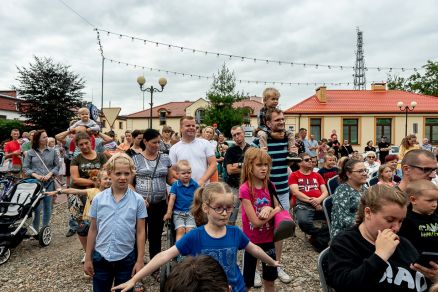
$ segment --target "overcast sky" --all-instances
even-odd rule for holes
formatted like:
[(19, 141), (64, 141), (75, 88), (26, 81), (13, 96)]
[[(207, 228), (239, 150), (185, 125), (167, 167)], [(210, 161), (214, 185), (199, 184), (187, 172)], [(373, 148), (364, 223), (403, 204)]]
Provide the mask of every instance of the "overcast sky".
[[(362, 1), (354, 0), (332, 1), (301, 1), (209, 0), (140, 1), (120, 0), (104, 1), (62, 0), (91, 24), (87, 22), (65, 6), (60, 0), (19, 0), (15, 1), (3, 1), (0, 10), (0, 90), (7, 90), (17, 83), (17, 66), (28, 66), (34, 56), (49, 57), (55, 61), (71, 66), (71, 70), (83, 77), (86, 82), (84, 99), (101, 107), (101, 58), (93, 27), (154, 41), (198, 49), (257, 58), (332, 65), (355, 66), (356, 27), (363, 31), (364, 41), (365, 65), (372, 67), (421, 67), (428, 59), (438, 61), (438, 28), (438, 1)], [(333, 69), (272, 64), (261, 62), (245, 61), (166, 48), (101, 33), (102, 47), (106, 58), (148, 67), (204, 76), (215, 74), (224, 62), (235, 74), (237, 79), (285, 82), (310, 82), (310, 86), (273, 85), (281, 91), (280, 106), (285, 109), (312, 95), (316, 86), (312, 83), (333, 82), (350, 82), (350, 85), (336, 86), (328, 85), (328, 89), (353, 89), (352, 69)], [(204, 96), (210, 87), (212, 80), (186, 77), (106, 62), (104, 73), (104, 106), (121, 107), (124, 115), (142, 110), (142, 95), (136, 83), (137, 76), (144, 74), (148, 86), (158, 86), (158, 77), (166, 77), (169, 81), (163, 92), (154, 95), (154, 106), (172, 101), (195, 100)], [(238, 89), (250, 95), (261, 95), (265, 84), (238, 84)], [(367, 83), (386, 80), (387, 71), (367, 70), (366, 75)], [(408, 76), (414, 72), (400, 72), (400, 76)], [(151, 97), (146, 94), (146, 109)]]

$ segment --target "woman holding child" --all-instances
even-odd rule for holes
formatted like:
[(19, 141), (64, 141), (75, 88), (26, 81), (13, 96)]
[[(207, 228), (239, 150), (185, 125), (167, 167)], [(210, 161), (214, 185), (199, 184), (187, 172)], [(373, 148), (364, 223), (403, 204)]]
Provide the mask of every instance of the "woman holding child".
[(143, 196), (148, 212), (147, 227), (150, 231), (147, 234), (149, 242), (149, 255), (151, 259), (161, 251), (161, 236), (164, 224), (163, 218), (167, 211), (167, 189), (166, 182), (171, 184), (174, 178), (173, 172), (170, 168), (171, 162), (167, 154), (159, 152), (161, 139), (160, 134), (156, 129), (147, 129), (143, 134), (143, 142), (146, 148), (140, 154), (132, 156), (136, 169), (136, 173), (134, 183), (136, 192)]

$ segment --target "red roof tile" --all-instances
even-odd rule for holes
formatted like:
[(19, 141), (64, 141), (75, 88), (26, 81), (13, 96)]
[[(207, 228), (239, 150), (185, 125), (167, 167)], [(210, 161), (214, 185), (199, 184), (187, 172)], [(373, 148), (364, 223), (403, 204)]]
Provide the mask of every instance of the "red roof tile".
[(438, 113), (438, 97), (418, 94), (397, 90), (376, 91), (368, 90), (327, 90), (326, 95), (327, 99), (326, 103), (321, 103), (315, 95), (308, 98), (286, 110), (285, 113), (292, 114), (320, 114), (329, 113), (333, 114), (350, 113), (377, 114), (375, 113), (400, 113), (400, 109), (396, 105), (400, 101), (409, 106), (412, 101), (416, 101), (417, 105), (415, 109), (415, 113)]
[(6, 96), (16, 98), (17, 94), (15, 90), (2, 90), (4, 91), (0, 91), (0, 96)]
[[(167, 112), (167, 117), (183, 117), (185, 114), (185, 109), (189, 106), (193, 104), (193, 102), (187, 101), (183, 102), (171, 102), (157, 106), (152, 108), (152, 117), (159, 117), (159, 112), (163, 109), (165, 109), (168, 113)], [(141, 111), (128, 115), (127, 114), (127, 118), (149, 118), (150, 116), (150, 109), (145, 110)]]

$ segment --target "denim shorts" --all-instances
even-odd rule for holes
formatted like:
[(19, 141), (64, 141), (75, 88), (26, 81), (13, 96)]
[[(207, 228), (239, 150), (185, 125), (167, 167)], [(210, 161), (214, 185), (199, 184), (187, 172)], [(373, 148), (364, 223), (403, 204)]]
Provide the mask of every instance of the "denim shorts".
[(196, 226), (195, 220), (193, 216), (190, 212), (176, 211), (174, 211), (173, 214), (173, 222), (176, 230), (179, 228), (185, 227), (186, 228), (195, 228)]
[(278, 195), (278, 198), (282, 207), (284, 208), (282, 209), (289, 211), (290, 209), (290, 204), (289, 193), (282, 195)]

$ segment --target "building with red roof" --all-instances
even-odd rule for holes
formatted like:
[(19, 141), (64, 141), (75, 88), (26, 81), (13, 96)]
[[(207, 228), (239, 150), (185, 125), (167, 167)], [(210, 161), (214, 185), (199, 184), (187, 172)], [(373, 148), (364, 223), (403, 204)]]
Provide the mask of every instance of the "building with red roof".
[[(329, 138), (332, 132), (336, 131), (338, 138), (341, 142), (345, 139), (349, 140), (356, 150), (362, 151), (370, 139), (376, 145), (383, 135), (394, 145), (399, 145), (405, 134), (407, 127), (407, 134), (417, 134), (417, 140), (421, 142), (423, 138), (428, 138), (434, 144), (438, 144), (438, 97), (418, 94), (399, 90), (386, 90), (386, 83), (373, 83), (370, 90), (329, 90), (325, 87), (317, 88), (315, 94), (295, 105), (285, 111), (286, 123), (292, 131), (301, 128), (306, 128), (309, 134), (314, 134), (316, 139)], [(412, 109), (411, 102), (415, 106), (412, 111), (408, 110), (408, 116), (407, 121), (405, 107)], [(402, 111), (398, 105), (399, 101), (403, 103)]]
[(17, 94), (15, 90), (2, 90), (4, 91), (0, 91), (0, 119), (19, 120), (24, 120), (24, 119), (21, 115), (18, 105), (21, 100), (17, 98), (16, 99)]

